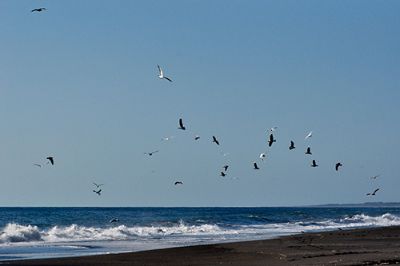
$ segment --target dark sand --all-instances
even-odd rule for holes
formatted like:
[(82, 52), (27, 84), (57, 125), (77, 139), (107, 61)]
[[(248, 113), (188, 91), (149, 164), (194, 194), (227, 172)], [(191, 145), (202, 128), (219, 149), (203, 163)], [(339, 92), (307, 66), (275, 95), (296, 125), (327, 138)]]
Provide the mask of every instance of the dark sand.
[(314, 233), (283, 237), (277, 239), (256, 241), (197, 246), (146, 251), (142, 252), (67, 258), (1, 262), (7, 265), (137, 265), (143, 266), (158, 265), (202, 265), (206, 266), (221, 265), (247, 266), (252, 265), (371, 265), (387, 265), (400, 264), (400, 226), (369, 229), (341, 230), (332, 232)]

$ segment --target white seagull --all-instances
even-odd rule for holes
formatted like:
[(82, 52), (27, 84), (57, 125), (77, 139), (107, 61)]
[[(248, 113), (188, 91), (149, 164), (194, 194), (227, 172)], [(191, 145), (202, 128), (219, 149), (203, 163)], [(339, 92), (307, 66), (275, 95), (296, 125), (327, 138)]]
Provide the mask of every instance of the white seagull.
[(312, 137), (313, 132), (311, 131), (310, 131), (305, 138), (305, 140), (311, 137)]
[(173, 81), (169, 78), (165, 76), (164, 75), (163, 71), (159, 65), (157, 65), (159, 72), (159, 76), (157, 76), (161, 79), (165, 79), (171, 82)]

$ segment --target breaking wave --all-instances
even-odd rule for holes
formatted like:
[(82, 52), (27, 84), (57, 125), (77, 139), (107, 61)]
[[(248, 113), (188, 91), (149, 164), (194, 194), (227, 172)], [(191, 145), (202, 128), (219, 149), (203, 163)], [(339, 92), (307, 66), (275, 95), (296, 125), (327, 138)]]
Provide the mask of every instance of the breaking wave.
[(311, 221), (306, 222), (302, 221), (282, 223), (271, 223), (252, 225), (224, 225), (208, 224), (194, 225), (186, 224), (182, 221), (176, 224), (168, 226), (130, 226), (120, 225), (112, 227), (90, 227), (73, 224), (69, 226), (55, 226), (45, 229), (41, 229), (36, 226), (30, 225), (22, 225), (14, 223), (9, 223), (0, 231), (0, 244), (28, 242), (61, 242), (86, 241), (138, 240), (160, 238), (199, 237), (212, 237), (218, 239), (246, 239), (277, 236), (281, 235), (298, 233), (304, 231), (310, 232), (315, 231), (332, 230), (338, 228), (350, 228), (371, 227), (400, 225), (400, 217), (389, 213), (379, 216), (370, 216), (363, 214), (359, 214), (351, 216), (347, 216), (334, 220)]

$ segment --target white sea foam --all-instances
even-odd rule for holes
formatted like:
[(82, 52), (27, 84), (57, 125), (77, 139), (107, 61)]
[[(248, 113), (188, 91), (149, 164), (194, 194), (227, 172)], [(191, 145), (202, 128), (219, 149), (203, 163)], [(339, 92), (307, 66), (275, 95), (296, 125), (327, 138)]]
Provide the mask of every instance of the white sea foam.
[(42, 234), (38, 228), (39, 227), (29, 225), (25, 226), (13, 223), (8, 223), (2, 230), (0, 237), (0, 243), (11, 242), (23, 242), (40, 241), (42, 240), (41, 236)]
[(230, 240), (242, 240), (273, 237), (280, 235), (297, 233), (303, 231), (316, 231), (329, 230), (337, 228), (355, 228), (360, 227), (383, 226), (400, 225), (400, 217), (389, 213), (378, 216), (370, 216), (363, 214), (354, 215), (335, 220), (328, 220), (309, 222), (278, 223), (249, 225), (223, 226), (212, 224), (192, 225), (186, 224), (182, 221), (177, 224), (169, 226), (130, 226), (120, 225), (112, 227), (90, 227), (73, 224), (69, 226), (55, 226), (48, 229), (40, 229), (36, 226), (11, 223), (7, 224), (2, 230), (0, 237), (0, 244), (33, 242), (52, 243), (87, 241), (114, 241), (137, 240), (155, 239), (159, 238), (166, 239), (173, 239), (179, 242), (180, 240), (197, 239)]

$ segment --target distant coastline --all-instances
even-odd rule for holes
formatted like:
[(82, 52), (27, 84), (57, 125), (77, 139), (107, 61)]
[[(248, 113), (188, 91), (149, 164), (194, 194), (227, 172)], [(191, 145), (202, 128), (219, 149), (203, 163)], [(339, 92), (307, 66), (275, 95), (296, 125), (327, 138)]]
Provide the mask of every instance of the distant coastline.
[(335, 203), (329, 204), (313, 205), (303, 206), (304, 207), (324, 207), (337, 208), (341, 207), (346, 208), (392, 208), (400, 208), (400, 202), (365, 202), (363, 203), (355, 203), (339, 204)]
[(162, 208), (168, 209), (169, 208), (183, 208), (181, 209), (190, 208), (326, 208), (341, 208), (339, 207), (348, 208), (400, 208), (400, 202), (366, 202), (362, 203), (334, 203), (306, 205), (292, 205), (270, 206), (121, 206), (59, 206), (0, 206), (0, 208), (92, 208), (113, 209), (120, 208), (118, 209), (131, 208), (146, 208), (150, 209)]

